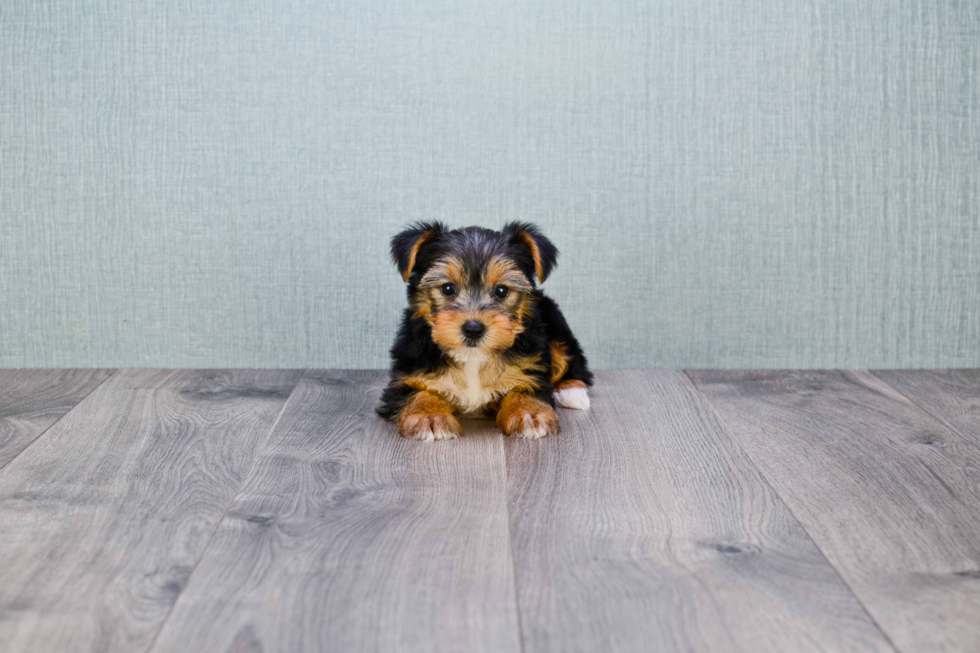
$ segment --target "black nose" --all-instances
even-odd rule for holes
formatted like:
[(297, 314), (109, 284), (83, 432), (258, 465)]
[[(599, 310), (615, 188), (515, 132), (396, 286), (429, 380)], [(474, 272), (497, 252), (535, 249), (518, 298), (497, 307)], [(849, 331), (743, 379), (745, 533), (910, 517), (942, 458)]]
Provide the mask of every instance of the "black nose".
[(479, 339), (485, 332), (485, 328), (484, 324), (478, 321), (472, 320), (463, 324), (462, 329), (463, 334), (469, 339), (474, 340)]

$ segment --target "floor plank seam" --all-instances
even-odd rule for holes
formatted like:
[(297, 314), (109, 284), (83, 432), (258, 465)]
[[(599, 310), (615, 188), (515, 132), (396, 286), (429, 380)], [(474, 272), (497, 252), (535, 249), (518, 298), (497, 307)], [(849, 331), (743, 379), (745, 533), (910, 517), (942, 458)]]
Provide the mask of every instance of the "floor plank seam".
[(67, 411), (40, 433), (12, 458), (0, 466), (0, 472), (29, 449), (84, 402), (90, 396), (107, 382), (115, 376), (119, 369), (113, 369), (107, 377), (97, 384)]
[(897, 386), (889, 382), (873, 370), (867, 370), (870, 374), (909, 401), (913, 406), (944, 426), (960, 436), (966, 441), (970, 443), (976, 442), (976, 436), (968, 433), (964, 433), (961, 429), (940, 415), (933, 412), (926, 408), (907, 393)]
[(720, 413), (698, 386), (692, 377), (689, 371), (685, 369), (683, 373), (719, 421), (728, 436), (752, 465), (763, 481), (784, 506), (788, 512), (800, 527), (810, 541), (851, 594), (872, 623), (878, 630), (889, 646), (897, 653), (905, 653), (896, 644), (870, 611), (865, 603), (841, 573), (840, 569), (829, 559), (805, 525), (774, 486), (770, 480), (756, 462), (742, 446)]
[(513, 530), (511, 520), (511, 507), (509, 497), (509, 467), (507, 462), (506, 447), (503, 434), (498, 434), (502, 454), (504, 477), (505, 494), (504, 499), (507, 524), (508, 546), (510, 551), (512, 575), (513, 580), (518, 633), (517, 634), (520, 653), (525, 653), (525, 648), (518, 579), (517, 564), (513, 539)]
[(290, 393), (269, 430), (263, 443), (257, 451), (249, 468), (229, 502), (220, 519), (218, 519), (211, 535), (178, 594), (154, 635), (153, 639), (146, 649), (147, 653), (152, 652), (156, 646), (160, 636), (189, 584), (193, 576), (206, 556), (221, 526), (235, 502), (242, 488), (251, 475), (259, 458), (271, 439), (274, 432), (291, 401), (297, 388), (306, 375), (304, 371), (290, 391)]

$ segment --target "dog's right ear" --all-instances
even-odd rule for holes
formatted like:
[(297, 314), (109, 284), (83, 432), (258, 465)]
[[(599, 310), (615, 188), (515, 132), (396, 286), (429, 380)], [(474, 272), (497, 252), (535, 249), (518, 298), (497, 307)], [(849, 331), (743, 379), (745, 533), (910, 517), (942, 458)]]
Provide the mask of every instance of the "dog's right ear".
[(439, 238), (447, 229), (441, 222), (420, 222), (393, 237), (391, 241), (391, 256), (402, 276), (403, 280), (407, 282), (413, 271), (419, 251), (423, 245)]

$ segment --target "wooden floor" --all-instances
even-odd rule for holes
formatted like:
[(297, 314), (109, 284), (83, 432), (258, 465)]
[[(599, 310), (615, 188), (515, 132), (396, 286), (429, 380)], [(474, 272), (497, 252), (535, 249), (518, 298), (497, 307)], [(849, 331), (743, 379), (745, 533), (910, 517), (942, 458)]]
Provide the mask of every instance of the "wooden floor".
[(380, 372), (318, 371), (0, 370), (0, 651), (276, 652), (281, 651), (584, 651), (727, 651), (789, 653), (800, 651), (980, 652), (980, 371), (896, 372), (715, 372), (635, 371), (599, 373), (590, 411), (561, 411), (563, 434), (536, 442), (505, 439), (487, 422), (468, 422), (465, 438), (441, 443), (408, 442), (373, 414), (387, 376)]

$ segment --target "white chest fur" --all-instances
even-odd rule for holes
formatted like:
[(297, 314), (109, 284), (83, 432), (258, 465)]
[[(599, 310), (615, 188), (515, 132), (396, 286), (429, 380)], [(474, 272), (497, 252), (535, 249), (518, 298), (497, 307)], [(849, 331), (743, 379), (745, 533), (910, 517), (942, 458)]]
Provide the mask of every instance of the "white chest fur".
[(476, 413), (488, 403), (496, 398), (499, 393), (499, 389), (487, 385), (488, 376), (493, 376), (489, 368), (495, 364), (482, 352), (475, 349), (471, 351), (466, 351), (454, 358), (459, 365), (453, 369), (441, 379), (439, 389), (451, 396), (454, 401), (464, 413)]

